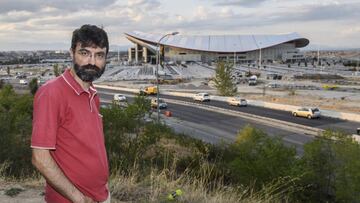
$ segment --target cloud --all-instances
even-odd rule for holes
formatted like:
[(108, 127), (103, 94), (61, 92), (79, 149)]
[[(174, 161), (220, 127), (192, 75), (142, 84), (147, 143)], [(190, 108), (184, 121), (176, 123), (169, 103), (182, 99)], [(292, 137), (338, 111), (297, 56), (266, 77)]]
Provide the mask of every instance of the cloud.
[(336, 32), (339, 37), (350, 36), (358, 43), (355, 36), (359, 33), (358, 29), (360, 20), (360, 2), (349, 0), (339, 2), (332, 0), (321, 0), (313, 2), (309, 0), (298, 1), (278, 0), (211, 0), (185, 1), (192, 3), (188, 5), (162, 0), (94, 0), (80, 1), (60, 0), (0, 0), (0, 44), (5, 43), (9, 44), (13, 43), (19, 46), (24, 42), (24, 46), (33, 43), (51, 44), (51, 42), (58, 44), (67, 44), (73, 30), (84, 24), (92, 24), (103, 26), (108, 31), (111, 43), (127, 42), (123, 36), (124, 32), (136, 30), (157, 33), (163, 33), (173, 31), (179, 31), (183, 34), (235, 34), (242, 33), (246, 34), (287, 32), (292, 31), (303, 31), (321, 37), (325, 33), (333, 33), (333, 40)]
[(220, 6), (233, 6), (250, 7), (255, 7), (268, 0), (224, 0), (221, 2), (220, 2), (217, 0), (213, 0), (214, 2), (218, 2), (214, 4)]
[(360, 26), (356, 26), (352, 27), (349, 27), (351, 28), (341, 30), (340, 33), (345, 36), (349, 36), (354, 35), (360, 36)]
[(316, 5), (312, 5), (302, 6), (298, 7), (297, 12), (290, 12), (286, 13), (277, 19), (284, 21), (324, 21), (337, 20), (335, 21), (344, 20), (351, 20), (360, 21), (360, 3), (352, 3), (344, 4), (332, 3), (334, 4)]
[(22, 11), (35, 12), (39, 11), (43, 8), (49, 7), (63, 10), (68, 11), (76, 11), (84, 9), (100, 9), (116, 2), (116, 0), (75, 0), (77, 1), (69, 0), (0, 0), (0, 14), (9, 12), (14, 11)]

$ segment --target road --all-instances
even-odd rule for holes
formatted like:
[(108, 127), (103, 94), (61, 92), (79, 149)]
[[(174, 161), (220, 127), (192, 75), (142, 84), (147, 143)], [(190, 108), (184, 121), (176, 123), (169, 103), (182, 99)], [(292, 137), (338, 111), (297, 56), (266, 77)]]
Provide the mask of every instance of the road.
[[(291, 145), (296, 147), (298, 153), (302, 154), (303, 149), (302, 148), (303, 144), (312, 140), (313, 136), (301, 133), (295, 133), (275, 125), (265, 125), (260, 122), (253, 121), (233, 115), (196, 108), (195, 106), (188, 106), (171, 103), (168, 108), (172, 113), (172, 117), (164, 119), (167, 124), (168, 124), (178, 132), (187, 134), (193, 137), (212, 143), (218, 143), (221, 141), (234, 141), (239, 130), (240, 130), (247, 125), (251, 125), (266, 132), (270, 136), (280, 136), (287, 145)], [(355, 126), (360, 126), (359, 123), (324, 117), (317, 119), (310, 120), (305, 118), (294, 117), (288, 112), (252, 106), (244, 107), (238, 107), (230, 106), (224, 102), (216, 101), (209, 102), (204, 102), (203, 104), (252, 114), (284, 121), (291, 122), (307, 126), (323, 129), (328, 129), (339, 130), (353, 134)], [(132, 93), (97, 88), (102, 101), (111, 101), (114, 93), (121, 93), (127, 95), (131, 102)], [(184, 101), (193, 102), (191, 98), (178, 97), (165, 95), (160, 98), (181, 100)]]
[[(314, 127), (326, 130), (327, 129), (336, 130), (340, 130), (352, 134), (356, 133), (356, 129), (360, 124), (360, 123), (332, 118), (326, 117), (322, 117), (319, 119), (307, 119), (300, 117), (293, 117), (290, 112), (278, 110), (248, 105), (247, 107), (243, 107), (229, 106), (226, 102), (216, 101), (212, 101), (210, 102), (203, 102), (202, 105), (208, 105), (232, 110), (251, 114), (275, 119), (294, 123), (307, 126)], [(181, 97), (166, 95), (162, 95), (159, 97), (166, 99), (171, 99), (185, 101), (189, 102), (193, 102), (192, 98)], [(126, 94), (130, 94), (132, 93), (122, 91), (112, 90), (97, 88), (100, 93), (105, 92), (108, 94), (121, 93)], [(112, 99), (109, 95), (108, 99)]]

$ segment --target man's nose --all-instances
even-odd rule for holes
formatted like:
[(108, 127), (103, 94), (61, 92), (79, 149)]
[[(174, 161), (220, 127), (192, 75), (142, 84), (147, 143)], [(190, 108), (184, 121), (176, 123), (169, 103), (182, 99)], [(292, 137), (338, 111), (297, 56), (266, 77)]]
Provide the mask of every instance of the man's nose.
[(90, 56), (88, 60), (89, 60), (89, 64), (94, 65), (95, 65), (96, 61), (95, 55), (94, 54)]

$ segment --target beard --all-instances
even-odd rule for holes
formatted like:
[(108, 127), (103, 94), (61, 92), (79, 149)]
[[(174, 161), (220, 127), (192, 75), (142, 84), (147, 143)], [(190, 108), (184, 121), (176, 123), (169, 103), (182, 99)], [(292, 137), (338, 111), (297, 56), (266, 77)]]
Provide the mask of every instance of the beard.
[(82, 81), (87, 82), (92, 82), (99, 78), (104, 72), (105, 70), (105, 66), (102, 68), (100, 68), (95, 65), (88, 64), (86, 65), (81, 66), (76, 63), (74, 63), (74, 69), (76, 74)]

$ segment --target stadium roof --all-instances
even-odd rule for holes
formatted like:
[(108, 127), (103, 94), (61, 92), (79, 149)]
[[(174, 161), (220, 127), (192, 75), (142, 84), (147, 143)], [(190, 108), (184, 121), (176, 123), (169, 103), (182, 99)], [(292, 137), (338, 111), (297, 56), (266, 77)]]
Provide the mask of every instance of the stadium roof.
[[(291, 34), (268, 35), (215, 35), (193, 36), (178, 35), (172, 36), (168, 36), (162, 39), (160, 44), (162, 45), (176, 47), (180, 48), (200, 51), (213, 52), (222, 52), (226, 53), (237, 52), (247, 52), (270, 47), (284, 43), (293, 42), (295, 43), (295, 47), (300, 48), (307, 46), (309, 44), (309, 40), (300, 36), (299, 34), (295, 33), (289, 33)], [(125, 33), (125, 34), (129, 40), (137, 43), (140, 42), (147, 44), (151, 47), (156, 46), (159, 40), (163, 35), (146, 33), (138, 31), (134, 31)]]

